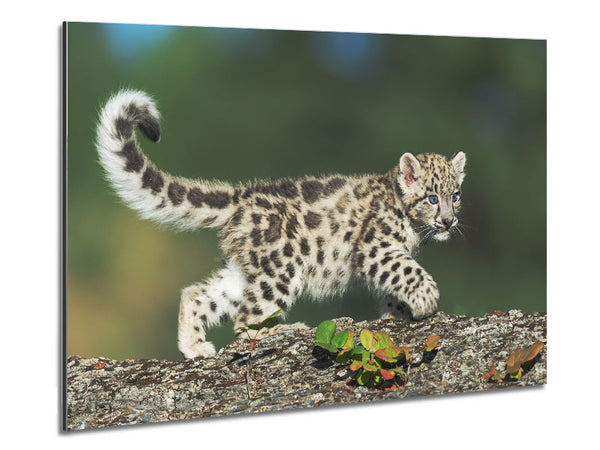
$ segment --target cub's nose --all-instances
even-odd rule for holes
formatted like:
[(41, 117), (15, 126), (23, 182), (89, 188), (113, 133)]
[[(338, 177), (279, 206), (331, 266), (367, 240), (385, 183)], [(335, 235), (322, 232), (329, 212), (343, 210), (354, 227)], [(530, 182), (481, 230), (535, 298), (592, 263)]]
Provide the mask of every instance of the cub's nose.
[(452, 226), (453, 222), (453, 218), (445, 218), (441, 220), (443, 221), (442, 222), (446, 228), (447, 229), (448, 229)]

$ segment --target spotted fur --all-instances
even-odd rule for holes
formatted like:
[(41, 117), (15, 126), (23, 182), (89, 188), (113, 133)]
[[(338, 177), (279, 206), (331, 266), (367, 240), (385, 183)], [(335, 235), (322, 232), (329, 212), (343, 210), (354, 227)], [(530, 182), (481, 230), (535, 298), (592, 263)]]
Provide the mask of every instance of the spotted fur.
[(306, 292), (317, 299), (342, 293), (353, 279), (361, 280), (379, 292), (386, 316), (419, 319), (435, 313), (440, 294), (435, 281), (411, 256), (424, 239), (446, 240), (456, 227), (466, 157), (462, 151), (449, 158), (436, 154), (403, 154), (398, 164), (386, 173), (378, 175), (308, 177), (234, 185), (215, 181), (195, 180), (172, 176), (155, 167), (143, 153), (135, 136), (136, 126), (152, 141), (158, 142), (160, 135), (159, 116), (153, 101), (144, 92), (122, 91), (110, 99), (102, 110), (97, 135), (97, 149), (108, 178), (122, 199), (145, 218), (181, 229), (216, 228), (221, 230), (221, 248), (226, 260), (225, 267), (207, 280), (184, 289), (181, 298), (178, 335), (179, 347), (185, 357), (210, 357), (216, 350), (206, 339), (206, 329), (225, 320), (235, 318), (235, 328), (260, 321), (279, 309), (288, 310), (298, 296)]

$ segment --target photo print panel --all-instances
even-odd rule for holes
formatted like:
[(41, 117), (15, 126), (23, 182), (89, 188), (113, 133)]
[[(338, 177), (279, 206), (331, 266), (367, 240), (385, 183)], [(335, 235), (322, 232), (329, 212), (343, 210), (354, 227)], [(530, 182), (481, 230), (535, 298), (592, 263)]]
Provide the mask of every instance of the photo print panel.
[(76, 430), (395, 399), (427, 395), (546, 384), (546, 42), (538, 40), (446, 37), (89, 23), (65, 23), (64, 27), (65, 185), (65, 429)]

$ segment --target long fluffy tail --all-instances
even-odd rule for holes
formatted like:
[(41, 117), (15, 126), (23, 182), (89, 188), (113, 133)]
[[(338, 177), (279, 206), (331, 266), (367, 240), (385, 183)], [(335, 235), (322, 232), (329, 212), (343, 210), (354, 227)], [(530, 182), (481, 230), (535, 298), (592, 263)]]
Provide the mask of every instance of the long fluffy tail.
[(102, 110), (98, 127), (96, 144), (101, 163), (107, 173), (107, 177), (121, 198), (144, 218), (181, 229), (218, 228), (224, 225), (234, 213), (237, 196), (236, 191), (232, 185), (215, 182), (174, 177), (158, 169), (143, 153), (136, 138), (135, 129), (137, 125), (142, 133), (152, 141), (158, 142), (160, 138), (159, 114), (153, 101), (145, 93), (137, 91), (121, 91), (109, 99)]

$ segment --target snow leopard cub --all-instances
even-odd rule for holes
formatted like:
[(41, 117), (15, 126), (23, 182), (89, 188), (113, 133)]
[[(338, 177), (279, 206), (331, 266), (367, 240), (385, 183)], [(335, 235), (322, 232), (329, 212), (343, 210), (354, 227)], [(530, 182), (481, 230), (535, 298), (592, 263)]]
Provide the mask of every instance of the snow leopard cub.
[[(97, 131), (97, 149), (108, 179), (122, 199), (145, 218), (183, 230), (206, 228), (220, 229), (221, 248), (226, 260), (225, 266), (208, 279), (183, 289), (179, 314), (178, 347), (186, 358), (209, 357), (215, 354), (215, 347), (205, 339), (206, 328), (234, 317), (236, 327), (261, 321), (278, 309), (288, 310), (298, 296), (307, 291), (316, 299), (342, 293), (352, 279), (361, 280), (379, 291), (386, 316), (403, 317), (408, 313), (416, 320), (435, 313), (439, 297), (438, 287), (432, 277), (410, 256), (426, 236), (441, 241), (447, 239), (458, 223), (457, 214), (461, 203), (460, 190), (464, 178), (465, 154), (459, 151), (450, 158), (431, 153), (416, 155), (405, 153), (400, 157), (399, 164), (384, 174), (374, 175), (307, 177), (233, 185), (217, 181), (176, 177), (161, 171), (143, 154), (136, 138), (136, 126), (152, 141), (158, 142), (160, 136), (159, 115), (154, 103), (145, 93), (134, 91), (121, 91), (112, 97), (103, 108)], [(281, 330), (282, 325), (269, 333)]]

